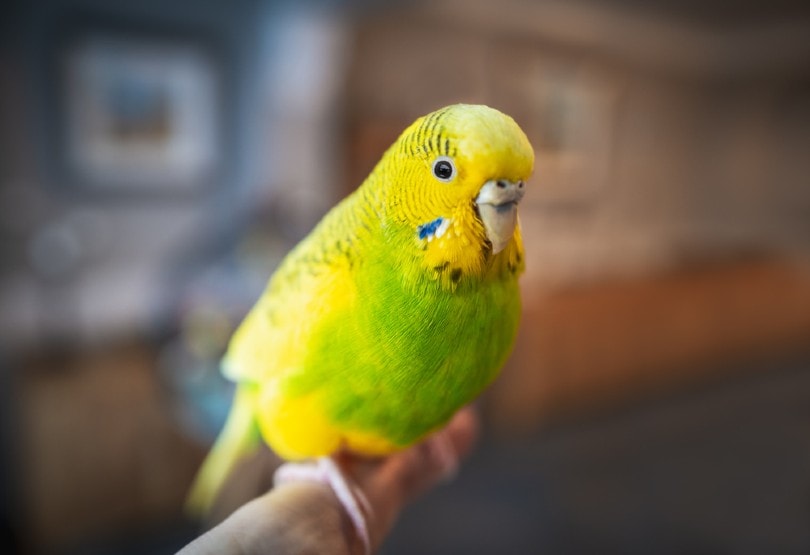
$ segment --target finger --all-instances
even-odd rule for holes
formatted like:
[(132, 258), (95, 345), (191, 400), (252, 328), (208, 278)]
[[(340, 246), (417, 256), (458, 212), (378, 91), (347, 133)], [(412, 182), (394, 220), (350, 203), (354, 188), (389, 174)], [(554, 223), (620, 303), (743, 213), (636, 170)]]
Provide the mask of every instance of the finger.
[(430, 437), (420, 444), (386, 460), (380, 469), (378, 481), (380, 486), (398, 491), (402, 503), (407, 503), (447, 478), (448, 457), (456, 459), (454, 466), (471, 451), (478, 433), (478, 420), (475, 412), (470, 407), (460, 410), (441, 432)]
[[(431, 443), (438, 440), (431, 436), (424, 441), (402, 452), (381, 460), (371, 461), (354, 458), (346, 461), (346, 469), (365, 493), (373, 508), (374, 516), (371, 526), (372, 543), (377, 548), (388, 532), (404, 506), (416, 497), (439, 483), (446, 475), (446, 462), (435, 455), (435, 449)], [(459, 411), (442, 431), (446, 443), (458, 459), (467, 456), (472, 449), (478, 434), (478, 422), (476, 412), (468, 407)]]

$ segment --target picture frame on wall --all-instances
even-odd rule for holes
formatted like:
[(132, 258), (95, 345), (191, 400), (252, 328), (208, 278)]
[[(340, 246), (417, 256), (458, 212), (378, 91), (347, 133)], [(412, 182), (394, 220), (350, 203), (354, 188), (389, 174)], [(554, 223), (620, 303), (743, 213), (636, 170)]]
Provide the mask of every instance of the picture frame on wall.
[(57, 49), (54, 68), (58, 92), (55, 102), (58, 144), (55, 149), (60, 177), (79, 191), (106, 194), (187, 194), (210, 188), (222, 174), (225, 164), (226, 106), (225, 69), (215, 47), (200, 36), (160, 34), (143, 30), (96, 24), (76, 26)]

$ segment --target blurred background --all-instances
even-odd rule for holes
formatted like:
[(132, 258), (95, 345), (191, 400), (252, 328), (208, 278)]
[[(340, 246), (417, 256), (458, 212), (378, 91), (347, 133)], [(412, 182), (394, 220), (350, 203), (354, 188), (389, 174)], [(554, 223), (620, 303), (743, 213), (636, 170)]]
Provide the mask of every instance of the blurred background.
[(101, 0), (30, 0), (5, 3), (0, 31), (0, 454), (0, 539), (4, 553), (68, 555), (172, 553), (194, 536), (197, 528), (180, 514), (185, 492), (228, 407), (230, 388), (218, 375), (217, 361), (234, 327), (252, 304), (281, 257), (338, 200), (358, 185), (387, 146), (412, 119), (451, 102), (483, 102), (509, 113), (524, 127), (537, 152), (536, 170), (521, 210), (527, 252), (523, 322), (515, 351), (502, 376), (481, 401), (483, 440), (455, 482), (433, 492), (405, 513), (383, 553), (809, 553), (810, 537), (810, 6), (803, 1), (728, 2), (690, 0), (346, 2), (227, 0), (108, 2)]

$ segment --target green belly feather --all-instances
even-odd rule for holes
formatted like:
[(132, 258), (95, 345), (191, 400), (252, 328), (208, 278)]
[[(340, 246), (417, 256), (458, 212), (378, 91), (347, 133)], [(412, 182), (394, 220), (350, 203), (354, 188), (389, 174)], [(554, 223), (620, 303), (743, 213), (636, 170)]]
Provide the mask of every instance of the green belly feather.
[(317, 391), (324, 401), (327, 417), (342, 429), (368, 432), (382, 436), (396, 444), (406, 446), (446, 422), (460, 407), (474, 399), (496, 376), (512, 346), (518, 325), (520, 304), (517, 280), (511, 274), (484, 284), (479, 280), (462, 281), (454, 291), (448, 291), (427, 276), (410, 283), (388, 263), (366, 264), (356, 272), (358, 301), (350, 313), (335, 314), (323, 322), (309, 344), (303, 371), (291, 376), (284, 386), (285, 393), (293, 397)]

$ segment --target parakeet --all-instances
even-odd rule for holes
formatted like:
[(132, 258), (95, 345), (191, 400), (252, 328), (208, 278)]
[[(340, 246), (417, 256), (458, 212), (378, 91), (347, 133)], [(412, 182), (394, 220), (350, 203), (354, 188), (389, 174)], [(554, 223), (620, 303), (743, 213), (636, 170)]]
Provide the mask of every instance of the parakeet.
[(333, 208), (282, 261), (259, 300), (233, 335), (222, 364), (223, 373), (238, 384), (229, 416), (193, 487), (189, 504), (201, 511), (210, 504), (234, 463), (264, 440), (282, 459), (295, 460), (326, 457), (341, 451), (377, 457), (401, 450), (443, 426), (459, 408), (473, 400), (496, 377), (514, 342), (520, 314), (518, 277), (525, 265), (516, 209), (534, 165), (534, 152), (525, 134), (511, 117), (487, 106), (458, 104), (445, 107), (416, 120), (399, 136), (359, 188)]

